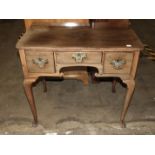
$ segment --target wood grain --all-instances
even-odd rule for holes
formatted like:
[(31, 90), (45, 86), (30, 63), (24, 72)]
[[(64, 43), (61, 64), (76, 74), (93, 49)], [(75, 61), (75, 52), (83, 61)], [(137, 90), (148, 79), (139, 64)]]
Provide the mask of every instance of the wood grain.
[[(123, 52), (105, 52), (104, 70), (104, 73), (113, 74), (130, 74), (132, 64), (133, 58), (134, 53), (132, 52), (129, 53), (125, 52), (121, 51)], [(116, 59), (121, 59), (126, 61), (126, 65), (125, 63), (121, 69), (116, 69), (112, 66), (111, 61), (114, 60), (118, 60)]]
[(58, 25), (63, 23), (70, 22), (78, 23), (84, 25), (89, 25), (89, 20), (87, 19), (26, 19), (24, 20), (26, 29), (30, 28), (32, 25), (53, 25), (57, 24)]
[(95, 20), (91, 20), (94, 24), (93, 23), (93, 28), (97, 29), (110, 28), (122, 28), (120, 29), (127, 28), (125, 29), (129, 28), (130, 23), (128, 19), (93, 19)]
[[(54, 73), (55, 71), (54, 67), (54, 63), (53, 52), (49, 51), (47, 53), (47, 50), (26, 50), (25, 55), (27, 65), (28, 71), (28, 72), (33, 73)], [(41, 68), (36, 64), (33, 63), (34, 58), (35, 59), (38, 59), (39, 58), (43, 59), (48, 60), (48, 63), (46, 64), (45, 65), (43, 68)]]
[(37, 78), (27, 78), (29, 79), (24, 79), (23, 85), (24, 87), (25, 93), (29, 103), (33, 116), (34, 120), (34, 125), (37, 125), (38, 121), (37, 114), (36, 106), (35, 105), (33, 93), (32, 89), (32, 85), (35, 81), (36, 83)]
[(130, 103), (131, 99), (131, 98), (133, 94), (135, 87), (135, 81), (133, 80), (123, 80), (123, 81), (127, 86), (127, 91), (124, 104), (123, 107), (120, 120), (121, 121), (121, 125), (124, 129), (125, 125), (125, 117), (127, 113), (128, 108), (131, 102)]
[[(107, 50), (108, 47), (110, 50), (114, 50), (116, 51), (120, 49), (124, 49), (125, 51), (130, 50), (139, 50), (139, 48), (143, 48), (142, 44), (135, 33), (130, 29), (125, 30), (119, 29), (120, 30), (116, 29), (106, 30), (108, 29), (93, 30), (89, 28), (82, 29), (80, 28), (51, 28), (53, 29), (47, 28), (42, 29), (38, 28), (39, 29), (35, 28), (36, 29), (32, 29), (28, 30), (18, 42), (16, 46), (18, 48), (24, 48), (22, 49), (31, 48), (45, 48), (49, 49), (49, 48), (57, 50), (61, 49), (67, 52), (70, 49), (74, 49), (81, 50), (79, 49), (88, 50)], [(127, 47), (127, 45), (131, 45), (131, 47)], [(66, 50), (63, 49), (66, 48)]]
[(92, 51), (94, 52), (90, 51), (92, 52), (87, 51), (87, 52), (79, 50), (81, 51), (78, 52), (78, 49), (77, 51), (69, 52), (65, 52), (63, 51), (59, 52), (55, 52), (56, 58), (56, 64), (77, 64), (77, 63), (72, 57), (74, 53), (79, 53), (79, 52), (84, 53), (86, 54), (86, 58), (82, 60), (84, 61), (81, 62), (81, 64), (101, 64), (102, 56), (102, 52), (96, 52)]

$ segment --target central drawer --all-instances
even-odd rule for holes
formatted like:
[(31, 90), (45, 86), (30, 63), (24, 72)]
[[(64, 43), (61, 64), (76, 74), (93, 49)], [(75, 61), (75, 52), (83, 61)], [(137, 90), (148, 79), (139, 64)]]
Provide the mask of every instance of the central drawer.
[(100, 52), (92, 52), (94, 51), (88, 52), (82, 51), (78, 52), (74, 51), (76, 52), (64, 52), (66, 51), (62, 52), (61, 51), (59, 52), (55, 52), (55, 57), (57, 65), (58, 64), (101, 64), (102, 58), (102, 52), (98, 51)]

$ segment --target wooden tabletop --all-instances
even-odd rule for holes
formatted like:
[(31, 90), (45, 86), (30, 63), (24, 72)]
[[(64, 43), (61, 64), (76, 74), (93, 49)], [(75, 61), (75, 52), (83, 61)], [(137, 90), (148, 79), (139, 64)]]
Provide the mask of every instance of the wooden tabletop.
[(37, 48), (50, 48), (54, 49), (65, 48), (78, 48), (95, 49), (122, 48), (139, 49), (143, 49), (143, 45), (135, 33), (132, 29), (99, 29), (99, 30), (88, 28), (74, 28), (54, 27), (43, 27), (41, 28), (32, 28), (26, 31), (26, 32), (21, 38), (18, 42), (16, 46), (18, 49)]

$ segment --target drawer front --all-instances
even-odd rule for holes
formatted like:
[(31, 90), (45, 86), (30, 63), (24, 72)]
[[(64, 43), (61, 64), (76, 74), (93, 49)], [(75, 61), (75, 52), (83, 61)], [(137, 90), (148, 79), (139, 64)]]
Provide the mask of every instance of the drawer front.
[(29, 50), (31, 51), (26, 51), (25, 54), (26, 61), (28, 69), (28, 72), (33, 73), (53, 73), (54, 71), (54, 67), (53, 52), (46, 51), (36, 50), (37, 51), (33, 50)]
[(105, 52), (104, 70), (104, 73), (115, 74), (130, 74), (131, 68), (132, 67), (133, 55), (135, 53), (129, 52)]
[(102, 56), (102, 52), (55, 52), (56, 58), (56, 63), (59, 64), (101, 64)]

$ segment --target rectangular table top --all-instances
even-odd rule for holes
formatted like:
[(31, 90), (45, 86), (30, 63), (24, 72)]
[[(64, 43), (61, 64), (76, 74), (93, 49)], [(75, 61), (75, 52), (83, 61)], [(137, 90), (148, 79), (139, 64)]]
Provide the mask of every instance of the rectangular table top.
[(54, 27), (33, 27), (26, 31), (26, 32), (17, 43), (16, 47), (19, 49), (38, 48), (48, 48), (52, 49), (67, 48), (92, 49), (102, 49), (115, 48), (113, 49), (125, 48), (125, 49), (129, 48), (133, 50), (136, 49), (143, 49), (143, 45), (135, 33), (132, 29), (102, 29), (92, 29), (87, 27), (79, 28), (74, 28)]

